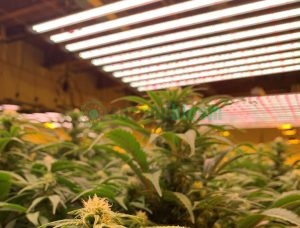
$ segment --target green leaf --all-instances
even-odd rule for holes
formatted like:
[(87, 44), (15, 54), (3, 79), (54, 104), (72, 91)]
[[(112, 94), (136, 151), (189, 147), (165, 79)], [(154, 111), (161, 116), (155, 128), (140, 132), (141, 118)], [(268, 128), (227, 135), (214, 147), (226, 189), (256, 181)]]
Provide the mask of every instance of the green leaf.
[(252, 228), (259, 224), (265, 217), (264, 215), (256, 214), (252, 215), (250, 215), (238, 222), (237, 227), (240, 228)]
[(177, 152), (177, 149), (180, 143), (180, 137), (176, 134), (172, 132), (163, 132), (161, 135), (161, 137), (165, 139), (168, 144), (173, 152)]
[(85, 171), (89, 171), (90, 169), (87, 164), (85, 164), (81, 162), (72, 161), (64, 160), (59, 160), (57, 161), (56, 161), (52, 164), (51, 169), (52, 172), (64, 171), (77, 170)]
[(48, 197), (51, 203), (52, 203), (53, 208), (52, 212), (54, 216), (55, 215), (57, 207), (58, 207), (59, 203), (60, 203), (62, 202), (60, 196), (58, 195), (53, 195)]
[(300, 217), (298, 215), (291, 211), (286, 209), (280, 208), (271, 208), (273, 209), (269, 209), (263, 212), (262, 214), (267, 216), (270, 217), (279, 219), (290, 222), (291, 223), (295, 225), (300, 226)]
[(141, 124), (138, 123), (127, 117), (123, 116), (119, 116), (117, 119), (109, 120), (103, 124), (106, 126), (108, 125), (112, 125), (128, 127), (141, 133), (148, 136), (150, 134), (148, 130), (142, 127)]
[(146, 172), (150, 169), (149, 168), (147, 161), (146, 153), (141, 149), (140, 145), (133, 135), (126, 131), (121, 129), (117, 129), (110, 131), (107, 135), (109, 139), (113, 141), (116, 145), (122, 148), (127, 152), (132, 155), (134, 159), (140, 166), (143, 171)]
[(61, 185), (66, 187), (70, 190), (75, 193), (78, 193), (82, 191), (81, 187), (79, 186), (73, 182), (62, 176), (57, 176), (56, 178), (58, 183)]
[(158, 171), (154, 173), (144, 173), (143, 176), (147, 178), (153, 185), (157, 192), (160, 197), (162, 196), (162, 190), (161, 190), (159, 182), (161, 174), (161, 170)]
[(147, 100), (143, 98), (136, 96), (126, 96), (121, 98), (120, 98), (113, 101), (113, 102), (122, 101), (124, 100), (132, 102), (143, 105), (148, 105), (150, 108), (151, 104), (148, 100)]
[(1, 172), (0, 170), (0, 187), (1, 185), (0, 192), (0, 200), (5, 200), (7, 197), (10, 191), (11, 186), (12, 182), (12, 180), (11, 176), (7, 173)]
[(45, 164), (37, 163), (36, 163), (32, 165), (31, 169), (31, 173), (37, 175), (41, 175), (46, 173), (47, 172), (47, 168)]
[(271, 206), (272, 208), (283, 207), (284, 207), (289, 204), (300, 200), (300, 191), (290, 191), (292, 192), (287, 192), (283, 194), (275, 201), (274, 202)]
[(223, 162), (222, 164), (218, 166), (217, 171), (217, 173), (221, 173), (219, 172), (221, 171), (229, 165), (235, 161), (247, 155), (248, 154), (240, 154), (242, 155), (237, 155), (232, 158), (231, 158), (227, 161)]
[(133, 162), (131, 157), (129, 155), (121, 153), (118, 152), (105, 145), (97, 145), (93, 148), (96, 150), (105, 151), (114, 155), (117, 157), (121, 158), (124, 162), (128, 164), (130, 167), (135, 173), (139, 178), (143, 179), (142, 173), (139, 167)]
[(167, 197), (171, 196), (171, 198), (174, 198), (178, 201), (185, 207), (188, 212), (190, 216), (191, 222), (194, 223), (195, 223), (195, 219), (193, 211), (193, 207), (191, 202), (189, 198), (185, 195), (181, 193), (177, 192), (171, 192), (169, 191), (164, 193), (168, 196)]
[(159, 93), (152, 91), (150, 91), (147, 93), (151, 100), (153, 101), (159, 111), (161, 108), (163, 108), (163, 103), (161, 97), (157, 94)]
[(0, 153), (4, 151), (7, 145), (10, 141), (10, 138), (1, 138), (0, 141)]
[(39, 213), (41, 212), (37, 212), (33, 213), (28, 213), (26, 216), (28, 220), (32, 223), (37, 226), (38, 225), (39, 225), (38, 219), (39, 217)]
[(4, 202), (0, 202), (0, 211), (10, 211), (15, 212), (24, 213), (28, 210), (26, 208), (20, 205), (16, 204), (8, 203)]
[(13, 184), (14, 183), (19, 183), (25, 185), (27, 184), (27, 181), (21, 176), (13, 172), (1, 170), (0, 172), (3, 174), (6, 174), (11, 176)]
[(95, 195), (95, 194), (99, 197), (110, 198), (108, 199), (113, 199), (116, 197), (117, 193), (117, 191), (116, 186), (109, 184), (101, 184), (100, 186), (96, 186), (95, 188), (88, 189), (82, 192), (78, 195), (72, 200), (73, 202), (82, 197), (91, 196)]

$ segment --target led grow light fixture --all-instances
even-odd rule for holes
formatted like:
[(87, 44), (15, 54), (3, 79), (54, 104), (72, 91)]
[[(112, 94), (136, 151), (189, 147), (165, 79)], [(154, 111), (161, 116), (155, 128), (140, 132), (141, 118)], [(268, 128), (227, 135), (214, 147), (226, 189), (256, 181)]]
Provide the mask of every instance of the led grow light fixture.
[(124, 0), (114, 3), (102, 6), (92, 9), (77, 13), (73, 14), (63, 17), (46, 22), (37, 24), (32, 26), (32, 30), (38, 33), (42, 33), (50, 31), (61, 28), (79, 23), (86, 21), (104, 16), (112, 13), (116, 13), (122, 11), (148, 4), (155, 2), (162, 1), (160, 0)]
[[(267, 48), (263, 48), (246, 51), (214, 56), (212, 56), (205, 58), (199, 58), (191, 59), (183, 61), (169, 63), (159, 67), (164, 68), (178, 68), (173, 70), (163, 71), (152, 73), (126, 77), (122, 78), (122, 82), (130, 82), (170, 76), (189, 73), (198, 71), (202, 71), (210, 69), (214, 69), (254, 63), (274, 60), (279, 59), (287, 58), (300, 56), (300, 52), (288, 52), (279, 54), (265, 55), (274, 52), (286, 51), (290, 49), (300, 49), (300, 41), (299, 43), (295, 43), (278, 46), (274, 46)], [(240, 59), (232, 61), (226, 61), (210, 64), (207, 63), (212, 62), (245, 57), (258, 54), (264, 54), (263, 56), (253, 57)], [(186, 67), (184, 66), (197, 65), (192, 67)], [(179, 68), (183, 66), (185, 68)]]
[(290, 94), (274, 95), (254, 97), (246, 97), (238, 98), (237, 101), (230, 105), (226, 106), (221, 109), (221, 118), (207, 118), (200, 121), (203, 123), (226, 125), (230, 124), (238, 128), (256, 128), (271, 127), (276, 128), (279, 126), (283, 125), (283, 126), (287, 125), (288, 129), (291, 129), (293, 125), (294, 127), (300, 126), (300, 94), (299, 93), (295, 94)]
[[(154, 84), (157, 84), (169, 82), (196, 78), (213, 76), (239, 72), (255, 70), (281, 66), (295, 64), (300, 63), (300, 55), (300, 50), (295, 52), (291, 52), (283, 54), (278, 54), (271, 56), (264, 56), (256, 58), (243, 59), (239, 60), (220, 63), (216, 64), (202, 66), (197, 66), (192, 68), (188, 68), (188, 70), (182, 70), (183, 74), (176, 76), (172, 76), (154, 79), (144, 80), (137, 81), (130, 84), (132, 87), (136, 87)], [(221, 67), (228, 67), (230, 66), (237, 66), (239, 67), (223, 68)], [(295, 58), (297, 59), (292, 59), (281, 61), (287, 58)], [(259, 62), (258, 64), (250, 64), (248, 63), (252, 63)], [(279, 61), (274, 61), (274, 60), (282, 59)], [(197, 72), (193, 73), (187, 74), (189, 72)], [(270, 62), (262, 63), (265, 61), (269, 61)], [(185, 75), (184, 72), (184, 71), (188, 72)], [(207, 70), (211, 68), (213, 70)], [(248, 64), (250, 65), (244, 65)]]
[(183, 31), (149, 38), (131, 42), (127, 42), (120, 44), (84, 52), (80, 53), (81, 58), (88, 58), (97, 57), (121, 52), (144, 47), (156, 45), (169, 42), (197, 37), (235, 29), (244, 28), (242, 27), (252, 26), (265, 23), (269, 23), (275, 21), (279, 21), (284, 19), (293, 17), (300, 16), (300, 9), (293, 9), (291, 10), (259, 16), (249, 18), (241, 20), (209, 26), (193, 29)]
[(257, 11), (268, 8), (287, 4), (299, 1), (297, 0), (266, 0), (253, 3), (247, 4), (241, 6), (233, 7), (226, 9), (198, 15), (170, 21), (147, 26), (140, 28), (104, 36), (77, 42), (70, 44), (66, 45), (66, 49), (70, 51), (77, 51), (97, 46), (102, 45), (133, 38), (141, 36), (149, 35), (155, 33), (188, 26), (211, 21), (224, 18), (243, 14)]
[(56, 43), (62, 42), (94, 34), (110, 30), (121, 27), (143, 22), (146, 21), (164, 17), (189, 11), (209, 6), (213, 4), (217, 4), (230, 1), (232, 0), (209, 0), (203, 1), (193, 0), (191, 1), (185, 2), (165, 7), (145, 12), (113, 20), (80, 28), (75, 30), (70, 31), (57, 34), (51, 36), (50, 39)]
[[(173, 52), (192, 48), (201, 47), (208, 45), (215, 45), (226, 42), (233, 42), (238, 40), (243, 39), (253, 38), (259, 36), (272, 34), (278, 32), (282, 32), (295, 29), (300, 28), (300, 21), (295, 22), (282, 24), (274, 26), (270, 26), (263, 28), (256, 29), (224, 35), (216, 36), (210, 38), (202, 39), (198, 39), (190, 41), (184, 42), (152, 48), (139, 51), (130, 52), (125, 54), (96, 59), (91, 62), (95, 65), (99, 65), (104, 63), (102, 62), (114, 61), (118, 62), (125, 58), (128, 59), (140, 58), (148, 56), (164, 54), (169, 52)], [(102, 70), (109, 72), (114, 71), (118, 68), (109, 66), (104, 66)], [(130, 71), (126, 71), (115, 74), (118, 77), (131, 75), (126, 73)], [(269, 43), (276, 42), (276, 36), (269, 38), (269, 40), (266, 39)], [(261, 39), (259, 39), (254, 42), (260, 41), (262, 44), (267, 42)], [(232, 44), (235, 48), (239, 48), (238, 43)], [(179, 54), (169, 54), (169, 59), (173, 56)], [(293, 32), (290, 36), (294, 37)], [(205, 50), (214, 50), (212, 48)], [(288, 34), (285, 40), (290, 35)], [(207, 52), (208, 55), (212, 53)], [(223, 48), (219, 46), (218, 48)]]
[[(176, 60), (191, 58), (200, 56), (211, 55), (223, 52), (230, 52), (235, 53), (234, 51), (241, 49), (248, 48), (252, 48), (257, 46), (266, 45), (271, 45), (275, 43), (284, 42), (300, 38), (300, 32), (297, 33), (293, 33), (265, 38), (242, 42), (238, 42), (233, 44), (229, 44), (207, 48), (197, 49), (189, 51), (180, 52), (173, 54), (164, 55), (156, 57), (142, 59), (138, 61), (134, 61), (122, 63), (119, 63), (121, 67), (128, 68), (143, 65), (160, 63), (168, 62)], [(176, 67), (171, 66), (163, 64), (160, 64), (161, 67), (157, 66), (157, 65), (146, 68), (150, 68), (154, 67), (156, 71), (159, 70), (171, 69)], [(123, 76), (115, 71), (114, 76), (117, 77)], [(112, 66), (119, 66), (118, 64), (112, 64), (105, 67)], [(300, 42), (296, 42), (296, 46), (300, 47)], [(210, 58), (206, 56), (207, 59), (210, 60)]]
[[(211, 82), (228, 80), (233, 79), (245, 78), (249, 77), (262, 76), (272, 74), (290, 72), (300, 70), (300, 59), (296, 59), (292, 61), (291, 60), (287, 60), (291, 63), (293, 61), (295, 65), (290, 66), (278, 67), (275, 68), (258, 70), (236, 73), (220, 75), (212, 77), (204, 77), (185, 80), (178, 81), (174, 82), (163, 83), (154, 85), (144, 86), (138, 87), (138, 90), (141, 91), (156, 90), (163, 89), (171, 87), (185, 86), (190, 85), (201, 84)], [(269, 62), (268, 66), (272, 67)], [(283, 64), (283, 61), (279, 63)]]

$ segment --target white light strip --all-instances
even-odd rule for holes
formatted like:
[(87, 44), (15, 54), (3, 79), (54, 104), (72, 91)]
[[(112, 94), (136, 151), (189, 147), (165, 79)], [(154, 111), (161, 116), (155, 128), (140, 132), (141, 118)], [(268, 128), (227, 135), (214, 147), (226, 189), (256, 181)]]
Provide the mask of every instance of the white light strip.
[[(293, 58), (297, 58), (299, 64), (300, 62), (300, 51), (296, 51), (294, 52), (290, 52), (282, 54), (278, 54), (267, 56), (263, 56), (255, 58), (243, 59), (234, 61), (222, 62), (215, 64), (202, 65), (194, 67), (184, 69), (179, 69), (182, 73), (181, 75), (165, 77), (155, 79), (143, 80), (131, 83), (130, 85), (133, 87), (145, 86), (145, 85), (165, 83), (166, 82), (182, 80), (187, 79), (191, 79), (197, 77), (206, 77), (224, 74), (233, 73), (245, 71), (268, 68), (272, 66), (278, 67), (276, 66), (289, 65), (294, 64), (294, 59), (287, 60), (283, 63), (282, 59)], [(273, 61), (275, 60), (281, 60), (279, 61)], [(265, 61), (267, 63), (261, 63)], [(238, 66), (236, 67), (230, 67), (232, 66)], [(195, 71), (197, 73), (191, 73)], [(259, 64), (252, 64), (257, 63)]]
[(66, 45), (66, 49), (70, 51), (76, 51), (85, 49), (97, 46), (128, 39), (141, 36), (149, 35), (155, 33), (169, 30), (197, 24), (212, 21), (218, 19), (229, 17), (233, 15), (239, 15), (267, 8), (274, 6), (278, 6), (290, 3), (297, 2), (298, 0), (266, 0), (226, 9), (198, 15), (170, 21), (142, 27), (143, 28), (134, 29), (127, 31), (125, 31), (95, 38)]
[(130, 9), (136, 7), (155, 2), (162, 1), (160, 0), (140, 0), (136, 1), (128, 0), (124, 0), (122, 1), (118, 1), (118, 2), (102, 6), (92, 9), (77, 13), (49, 21), (43, 23), (37, 24), (32, 26), (32, 30), (38, 33), (42, 33), (57, 29), (75, 24), (86, 21), (101, 17), (109, 14), (118, 12)]
[[(149, 79), (163, 77), (171, 76), (179, 74), (183, 74), (192, 72), (205, 70), (209, 69), (213, 69), (251, 63), (267, 61), (283, 58), (286, 54), (286, 59), (293, 53), (296, 55), (300, 54), (300, 52), (290, 52), (279, 54), (270, 55), (266, 55), (266, 54), (274, 52), (286, 51), (292, 49), (300, 49), (300, 42), (298, 43), (293, 43), (280, 46), (272, 46), (268, 48), (264, 48), (251, 50), (242, 52), (238, 52), (216, 56), (212, 56), (205, 58), (198, 58), (166, 64), (165, 65), (171, 68), (179, 68), (173, 70), (163, 71), (147, 74), (138, 75), (129, 77), (125, 77), (121, 80), (126, 83), (130, 82)], [(258, 55), (262, 54), (265, 56), (254, 57), (230, 61), (221, 62), (213, 64), (208, 64), (206, 63), (217, 61), (239, 58), (246, 57), (253, 55)], [(197, 64), (203, 64), (199, 66), (180, 68), (178, 67), (195, 65)]]
[(219, 75), (214, 77), (198, 78), (173, 82), (159, 84), (155, 85), (145, 86), (139, 87), (138, 90), (141, 91), (155, 90), (164, 89), (170, 87), (184, 86), (193, 85), (211, 82), (222, 81), (226, 80), (244, 78), (258, 76), (262, 76), (272, 74), (284, 73), (289, 72), (300, 70), (300, 66), (299, 63), (300, 59), (299, 59), (295, 61), (297, 65), (291, 66), (279, 67), (275, 68), (259, 70), (236, 73), (231, 74)]
[[(291, 40), (299, 38), (300, 32), (283, 35), (281, 35), (265, 38), (242, 42), (237, 42), (233, 44), (229, 44), (225, 45), (182, 52), (170, 54), (144, 59), (141, 58), (146, 57), (153, 55), (166, 54), (164, 53), (179, 51), (192, 48), (197, 48), (208, 42), (210, 43), (217, 42), (218, 44), (218, 38), (229, 39), (231, 37), (218, 36), (215, 38), (195, 40), (157, 47), (128, 53), (101, 58), (93, 60), (93, 64), (98, 65), (102, 65), (114, 62), (126, 61), (127, 60), (139, 58), (139, 60), (124, 63), (109, 65), (103, 67), (104, 70), (109, 72), (114, 70), (120, 67), (123, 67), (122, 64), (129, 64), (124, 66), (127, 68), (136, 67), (136, 66), (152, 64), (164, 62), (197, 56), (200, 56), (234, 50), (262, 45), (272, 44), (273, 43)], [(257, 30), (248, 30), (253, 32), (244, 38), (251, 38), (264, 33), (264, 29), (259, 29), (259, 33), (257, 33)], [(283, 26), (281, 31), (277, 32), (285, 31), (285, 29), (290, 29), (299, 28), (300, 22), (296, 27), (287, 28)], [(269, 29), (268, 32), (271, 30), (273, 29)]]
[(225, 23), (193, 29), (183, 31), (155, 37), (140, 40), (136, 41), (123, 43), (121, 44), (97, 49), (80, 53), (81, 58), (88, 58), (102, 56), (121, 52), (144, 47), (157, 45), (160, 44), (185, 39), (222, 32), (234, 29), (243, 28), (243, 27), (252, 26), (259, 24), (268, 23), (281, 20), (288, 18), (295, 17), (300, 15), (300, 9), (293, 9), (285, 11), (258, 16), (236, 21)]
[(51, 40), (57, 43), (66, 41), (81, 37), (90, 35), (106, 31), (124, 26), (133, 25), (131, 24), (140, 23), (146, 21), (181, 13), (188, 11), (206, 7), (210, 5), (225, 2), (232, 1), (230, 0), (213, 0), (203, 1), (193, 0), (191, 1), (185, 2), (178, 4), (165, 7), (145, 12), (109, 21), (80, 28), (70, 32), (65, 32), (54, 35), (50, 37)]

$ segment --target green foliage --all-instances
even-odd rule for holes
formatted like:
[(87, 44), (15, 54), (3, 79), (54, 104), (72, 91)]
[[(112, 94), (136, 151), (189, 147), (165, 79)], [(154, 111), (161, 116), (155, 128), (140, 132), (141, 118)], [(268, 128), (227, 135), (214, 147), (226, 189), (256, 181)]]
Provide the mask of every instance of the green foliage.
[(18, 116), (0, 115), (0, 228), (63, 227), (132, 227), (188, 227), (193, 228), (242, 227), (286, 227), (299, 226), (300, 196), (299, 166), (297, 161), (290, 165), (286, 165), (286, 145), (280, 139), (263, 147), (256, 147), (246, 144), (236, 145), (219, 134), (225, 127), (202, 123), (204, 118), (210, 118), (223, 107), (232, 103), (231, 98), (227, 96), (204, 98), (189, 88), (148, 93), (148, 98), (131, 96), (120, 99), (132, 102), (135, 106), (107, 116), (101, 123), (91, 126), (81, 120), (82, 113), (76, 111), (68, 114), (72, 117), (72, 130), (62, 129), (67, 137), (59, 137), (55, 131), (47, 129), (40, 124), (34, 124), (23, 121)]

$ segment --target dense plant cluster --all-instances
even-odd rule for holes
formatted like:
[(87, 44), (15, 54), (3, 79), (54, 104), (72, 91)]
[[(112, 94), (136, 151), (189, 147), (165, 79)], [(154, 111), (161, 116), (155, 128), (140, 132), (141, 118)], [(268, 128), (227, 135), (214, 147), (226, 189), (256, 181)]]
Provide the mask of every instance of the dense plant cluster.
[[(300, 227), (300, 174), (297, 160), (286, 162), (288, 156), (284, 142), (278, 139), (270, 145), (253, 146), (248, 144), (236, 145), (219, 134), (226, 127), (206, 124), (201, 121), (232, 101), (227, 97), (203, 98), (189, 88), (148, 93), (148, 99), (133, 96), (122, 98), (135, 104), (128, 116), (111, 114), (97, 124), (91, 125), (82, 121), (80, 112), (69, 113), (72, 119), (72, 129), (50, 129), (40, 124), (29, 123), (19, 118), (18, 114), (0, 114), (0, 228), (61, 227), (79, 228), (102, 227), (189, 227), (193, 228), (242, 227)], [(207, 110), (197, 114), (192, 110)], [(190, 107), (186, 110), (183, 105)]]

